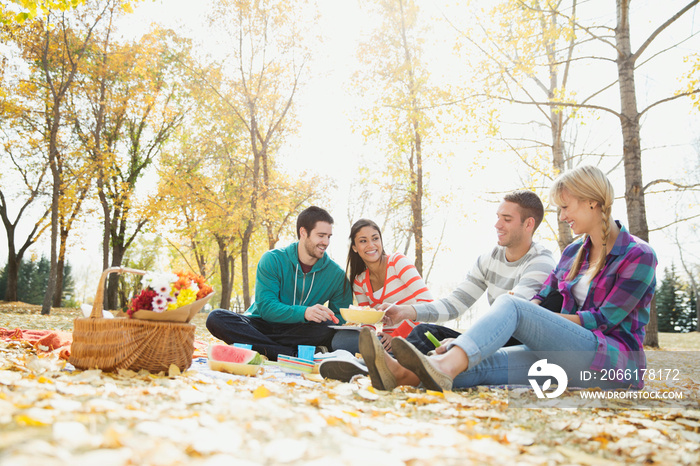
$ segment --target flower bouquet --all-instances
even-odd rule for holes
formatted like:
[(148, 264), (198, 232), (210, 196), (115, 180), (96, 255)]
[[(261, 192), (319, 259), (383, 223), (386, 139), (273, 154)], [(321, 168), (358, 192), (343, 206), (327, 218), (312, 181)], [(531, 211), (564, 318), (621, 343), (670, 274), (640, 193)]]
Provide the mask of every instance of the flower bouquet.
[(146, 272), (142, 280), (143, 288), (141, 292), (132, 299), (127, 314), (129, 318), (145, 320), (177, 322), (189, 322), (204, 306), (214, 294), (212, 287), (207, 284), (202, 276), (188, 272), (162, 273)]

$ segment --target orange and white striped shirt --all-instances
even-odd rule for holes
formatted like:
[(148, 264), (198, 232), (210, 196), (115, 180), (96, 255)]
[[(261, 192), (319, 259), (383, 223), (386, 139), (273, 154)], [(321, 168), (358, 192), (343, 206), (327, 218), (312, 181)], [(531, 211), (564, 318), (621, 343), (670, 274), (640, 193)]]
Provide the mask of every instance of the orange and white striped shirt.
[(388, 256), (384, 286), (378, 290), (373, 290), (367, 270), (357, 275), (353, 283), (353, 293), (358, 306), (366, 306), (375, 307), (383, 303), (410, 304), (433, 302), (433, 296), (414, 265), (407, 257), (400, 253), (395, 253)]

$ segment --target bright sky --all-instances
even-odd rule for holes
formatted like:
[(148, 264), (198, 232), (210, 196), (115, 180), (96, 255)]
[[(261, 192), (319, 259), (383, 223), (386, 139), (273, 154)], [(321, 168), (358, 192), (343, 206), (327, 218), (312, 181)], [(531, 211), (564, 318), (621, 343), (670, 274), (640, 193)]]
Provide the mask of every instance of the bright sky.
[[(368, 33), (369, 21), (359, 8), (357, 0), (319, 0), (321, 15), (318, 25), (326, 40), (318, 45), (314, 73), (308, 85), (296, 98), (298, 118), (302, 125), (298, 134), (281, 152), (291, 166), (325, 175), (334, 180), (339, 188), (330, 194), (332, 201), (328, 207), (336, 221), (330, 255), (343, 265), (347, 254), (349, 229), (348, 210), (349, 189), (361, 158), (380, 165), (383, 157), (375, 148), (363, 142), (361, 135), (353, 132), (358, 104), (348, 93), (351, 75), (357, 67), (356, 50), (358, 42)], [(436, 168), (432, 176), (431, 190), (438, 193), (442, 190), (454, 193), (455, 201), (451, 207), (440, 211), (427, 228), (426, 236), (434, 240), (439, 237), (444, 218), (448, 221), (443, 247), (437, 257), (430, 278), (430, 285), (436, 296), (444, 296), (459, 283), (478, 255), (495, 244), (494, 224), (497, 195), (483, 195), (488, 192), (515, 189), (517, 181), (511, 160), (494, 160), (476, 177), (467, 177), (467, 166), (476, 149), (462, 140), (454, 144), (454, 156), (446, 166)], [(645, 153), (645, 182), (654, 174), (673, 176), (699, 160), (691, 144), (698, 139), (698, 116), (690, 116), (691, 108), (686, 101), (672, 104), (645, 117), (642, 136), (644, 146), (654, 148)], [(169, 27), (184, 27), (193, 31), (196, 38), (206, 37), (206, 30), (199, 27), (207, 10), (205, 1), (177, 0), (145, 2), (128, 22), (131, 31), (143, 30), (154, 17)], [(82, 248), (74, 246), (70, 257), (76, 263), (94, 269), (84, 277), (89, 283), (88, 295), (93, 293), (92, 278), (101, 265), (93, 258), (100, 257), (99, 226), (89, 228)], [(638, 1), (637, 9), (649, 16), (641, 27), (656, 27), (657, 20), (684, 1), (658, 2)], [(651, 242), (660, 257), (659, 275), (675, 258), (678, 252), (663, 233), (652, 233)], [(655, 96), (668, 81), (639, 73), (638, 79), (640, 107)], [(619, 153), (619, 123), (613, 122), (595, 134), (610, 151)], [(665, 223), (669, 207), (647, 197), (649, 227)], [(679, 65), (677, 56), (647, 65), (646, 69), (658, 73), (659, 68), (673, 72)], [(614, 216), (625, 221), (624, 201), (620, 199), (614, 206)], [(696, 263), (700, 262), (700, 249), (696, 243), (689, 242), (689, 253), (694, 255)], [(683, 45), (683, 52), (700, 50), (697, 39)], [(617, 195), (624, 193), (624, 182), (621, 176), (614, 180)], [(447, 70), (457, 65), (447, 54), (444, 64)], [(696, 33), (700, 27), (691, 16), (688, 27)], [(651, 14), (664, 3), (672, 4), (658, 15)], [(442, 3), (436, 0), (429, 3), (433, 14)], [(549, 248), (556, 249), (555, 243), (547, 242)], [(433, 258), (426, 256), (425, 264)], [(451, 45), (445, 44), (448, 54)]]

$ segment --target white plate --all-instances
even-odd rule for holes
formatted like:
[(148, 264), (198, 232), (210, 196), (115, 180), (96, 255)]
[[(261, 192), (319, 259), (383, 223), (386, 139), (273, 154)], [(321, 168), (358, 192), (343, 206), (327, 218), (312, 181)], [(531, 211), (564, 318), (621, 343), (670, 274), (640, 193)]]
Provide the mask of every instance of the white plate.
[(377, 329), (374, 325), (370, 324), (366, 324), (368, 325), (361, 325), (363, 326), (355, 325), (332, 325), (327, 327), (340, 330), (348, 330), (359, 331), (361, 328), (366, 327), (370, 328), (376, 331)]

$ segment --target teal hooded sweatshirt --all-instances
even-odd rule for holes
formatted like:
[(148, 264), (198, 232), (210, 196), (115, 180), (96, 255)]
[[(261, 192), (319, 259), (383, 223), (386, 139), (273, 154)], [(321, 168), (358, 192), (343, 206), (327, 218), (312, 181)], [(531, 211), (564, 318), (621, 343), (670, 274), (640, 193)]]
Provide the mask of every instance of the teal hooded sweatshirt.
[(255, 293), (255, 301), (244, 315), (261, 318), (268, 322), (281, 323), (301, 323), (306, 322), (304, 315), (307, 308), (316, 304), (326, 304), (335, 314), (341, 324), (345, 323), (339, 312), (339, 308), (347, 308), (352, 302), (352, 290), (341, 267), (325, 253), (313, 266), (310, 272), (304, 274), (298, 259), (298, 241), (284, 248), (271, 250), (263, 254), (257, 266)]

